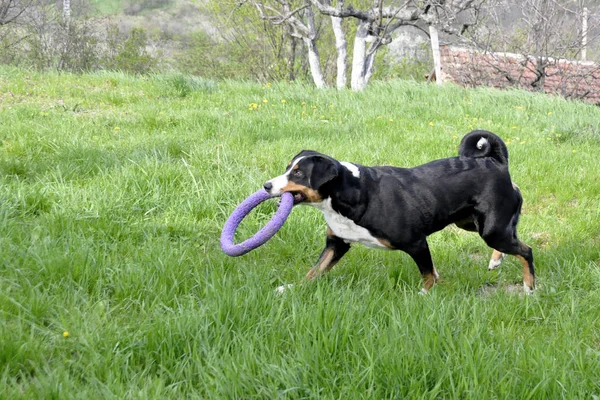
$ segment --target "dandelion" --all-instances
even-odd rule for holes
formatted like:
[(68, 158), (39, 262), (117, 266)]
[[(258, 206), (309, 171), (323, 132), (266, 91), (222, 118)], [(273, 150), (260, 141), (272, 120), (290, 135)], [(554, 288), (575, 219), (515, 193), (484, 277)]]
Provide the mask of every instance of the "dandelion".
[(266, 86), (269, 87), (271, 87), (271, 83), (269, 82), (267, 82)]
[(286, 100), (285, 99), (281, 99), (281, 103), (284, 104), (286, 103)]
[(68, 331), (64, 331), (63, 333), (63, 337), (66, 338), (68, 338), (70, 335)]
[(520, 110), (524, 109), (523, 108), (522, 106), (515, 106), (515, 109)]
[(459, 138), (455, 135), (453, 135), (453, 139), (455, 139), (455, 140)]
[(512, 129), (516, 129), (518, 127), (516, 126), (512, 126)]
[(267, 104), (265, 103), (268, 103), (268, 101), (269, 100), (265, 99), (264, 98), (263, 103)]
[(433, 127), (434, 126), (434, 122), (429, 122), (429, 126)]
[(377, 119), (380, 119), (378, 120), (382, 119), (382, 116), (378, 116)]
[(552, 115), (552, 111), (549, 111), (547, 114), (548, 116)]
[(393, 119), (389, 119), (389, 122), (393, 122)]
[(578, 151), (574, 149), (573, 151), (572, 149), (572, 153), (576, 153)]
[(116, 126), (114, 127), (114, 131), (119, 131), (120, 129), (120, 127)]
[(250, 111), (255, 110), (259, 109), (258, 108), (258, 104), (256, 103), (250, 103), (249, 105), (249, 109)]

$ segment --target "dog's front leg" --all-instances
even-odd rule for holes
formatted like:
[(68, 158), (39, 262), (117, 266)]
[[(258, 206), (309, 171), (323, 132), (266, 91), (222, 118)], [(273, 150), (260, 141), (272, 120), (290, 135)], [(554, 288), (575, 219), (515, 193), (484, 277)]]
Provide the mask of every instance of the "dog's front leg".
[(346, 253), (349, 249), (350, 245), (340, 238), (334, 235), (332, 231), (328, 227), (327, 234), (326, 245), (318, 260), (306, 275), (305, 279), (310, 280), (330, 270)]
[(424, 238), (410, 246), (406, 251), (413, 259), (417, 265), (423, 278), (423, 287), (420, 293), (426, 294), (439, 279), (439, 276), (434, 266), (426, 239)]

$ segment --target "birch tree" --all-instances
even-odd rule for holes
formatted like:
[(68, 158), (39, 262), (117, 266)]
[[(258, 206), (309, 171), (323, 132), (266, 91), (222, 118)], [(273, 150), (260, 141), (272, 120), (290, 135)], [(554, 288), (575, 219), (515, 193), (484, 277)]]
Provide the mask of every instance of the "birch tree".
[(322, 88), (326, 86), (320, 62), (314, 12), (309, 0), (305, 0), (298, 6), (294, 7), (291, 1), (287, 0), (279, 0), (271, 4), (269, 2), (255, 1), (251, 2), (257, 10), (262, 19), (276, 25), (284, 24), (289, 28), (288, 33), (292, 36), (301, 39), (305, 43), (308, 55), (308, 59), (312, 77), (317, 88)]
[[(312, 4), (322, 13), (337, 19), (351, 18), (356, 20), (358, 25), (354, 39), (352, 66), (351, 86), (352, 90), (361, 90), (365, 88), (373, 74), (375, 58), (379, 49), (392, 42), (392, 33), (402, 27), (410, 26), (419, 29), (428, 35), (424, 26), (433, 24), (446, 33), (457, 34), (463, 29), (455, 27), (458, 16), (465, 11), (471, 12), (471, 20), (475, 20), (479, 10), (484, 0), (459, 0), (415, 1), (411, 0), (395, 1), (373, 0), (371, 7), (357, 9), (350, 5), (346, 6), (344, 1), (337, 1), (335, 7), (325, 1), (317, 0), (310, 0)], [(341, 30), (334, 22), (334, 29), (337, 38), (345, 33), (336, 33)], [(340, 39), (339, 43), (343, 43), (346, 39)], [(340, 65), (340, 57), (337, 64)]]
[(306, 45), (312, 78), (316, 86), (321, 88), (326, 86), (321, 67), (318, 44), (319, 36), (315, 26), (315, 11), (330, 18), (335, 40), (337, 74), (336, 85), (339, 89), (347, 86), (348, 52), (348, 41), (343, 22), (347, 18), (357, 23), (353, 44), (350, 85), (353, 90), (361, 90), (365, 88), (373, 75), (377, 53), (382, 47), (392, 43), (392, 33), (400, 28), (409, 26), (420, 30), (428, 35), (426, 27), (433, 24), (440, 30), (447, 33), (457, 34), (474, 22), (462, 23), (462, 28), (456, 26), (457, 19), (461, 13), (470, 12), (470, 17), (465, 20), (475, 21), (480, 5), (486, 0), (430, 0), (425, 2), (418, 0), (373, 0), (360, 2), (361, 7), (357, 8), (343, 0), (276, 0), (268, 1), (246, 0), (257, 9), (262, 19), (276, 25), (284, 24), (289, 27), (290, 34), (303, 40)]

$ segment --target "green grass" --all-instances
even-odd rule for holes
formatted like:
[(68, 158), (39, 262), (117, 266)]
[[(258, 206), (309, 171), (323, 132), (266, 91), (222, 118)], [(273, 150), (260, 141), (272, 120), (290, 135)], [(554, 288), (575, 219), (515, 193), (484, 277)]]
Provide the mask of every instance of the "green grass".
[[(471, 90), (404, 82), (375, 83), (361, 94), (283, 84), (219, 83), (178, 76), (130, 77), (112, 72), (85, 75), (45, 74), (2, 68), (0, 78), (0, 399), (54, 398), (335, 398), (588, 399), (600, 396), (600, 111), (597, 107), (519, 91)], [(420, 274), (406, 254), (355, 247), (328, 276), (278, 296), (275, 287), (302, 279), (324, 245), (324, 222), (319, 212), (309, 207), (296, 208), (281, 231), (269, 243), (241, 258), (228, 258), (217, 245), (222, 225), (236, 205), (270, 178), (282, 172), (290, 158), (303, 148), (319, 150), (337, 158), (365, 164), (415, 165), (437, 158), (455, 155), (461, 136), (473, 128), (492, 129), (508, 142), (512, 176), (526, 198), (519, 234), (535, 251), (539, 290), (529, 298), (506, 290), (523, 279), (519, 260), (507, 259), (499, 271), (487, 272), (489, 250), (477, 236), (451, 227), (430, 237), (430, 247), (442, 279), (429, 296), (419, 296)], [(240, 238), (250, 235), (270, 217), (276, 205), (269, 203), (248, 217), (240, 229)]]

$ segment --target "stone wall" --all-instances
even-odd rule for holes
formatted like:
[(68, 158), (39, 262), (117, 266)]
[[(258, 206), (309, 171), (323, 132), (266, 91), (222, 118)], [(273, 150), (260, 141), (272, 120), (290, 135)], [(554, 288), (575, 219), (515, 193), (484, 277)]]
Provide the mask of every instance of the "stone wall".
[[(499, 88), (512, 87), (517, 87), (528, 90), (537, 90), (541, 85), (536, 72), (536, 63), (535, 59), (512, 53), (492, 53), (463, 48), (448, 46), (441, 46), (440, 51), (443, 81), (471, 87), (485, 85)], [(588, 61), (558, 60), (549, 59), (550, 65), (546, 68), (547, 75), (543, 81), (543, 92), (558, 94), (568, 98), (574, 98), (600, 105), (600, 65), (594, 62)]]

